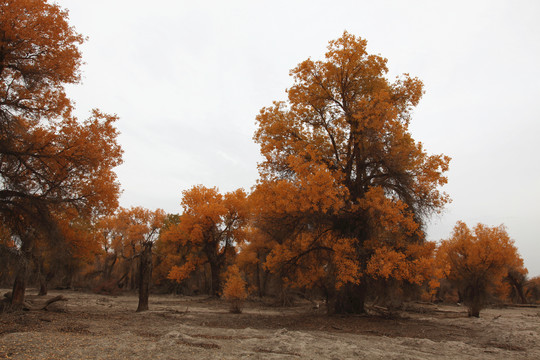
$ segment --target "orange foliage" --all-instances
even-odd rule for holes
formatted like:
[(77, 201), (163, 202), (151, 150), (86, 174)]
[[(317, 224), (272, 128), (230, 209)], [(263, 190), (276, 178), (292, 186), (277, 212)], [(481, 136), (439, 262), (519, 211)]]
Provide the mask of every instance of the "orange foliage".
[[(89, 244), (91, 237), (74, 236), (71, 229), (66, 225), (113, 211), (118, 205), (119, 186), (113, 168), (121, 163), (122, 150), (117, 142), (118, 132), (114, 126), (117, 117), (94, 110), (88, 120), (80, 121), (72, 116), (72, 104), (65, 94), (65, 85), (79, 82), (82, 61), (79, 46), (85, 40), (67, 22), (68, 14), (57, 5), (41, 0), (0, 0), (0, 142), (1, 172), (0, 205), (0, 217), (14, 235), (21, 239), (21, 250), (27, 258), (35, 243), (39, 239), (52, 244), (58, 236), (66, 236), (74, 253), (87, 256), (93, 245)], [(15, 285), (13, 301), (22, 304), (23, 286)]]
[[(266, 264), (267, 269), (281, 276), (292, 286), (311, 287), (317, 284), (330, 292), (364, 287), (368, 277), (392, 278), (417, 284), (431, 278), (433, 244), (423, 245), (423, 221), (431, 213), (440, 211), (450, 198), (438, 189), (446, 183), (449, 158), (443, 155), (428, 155), (420, 143), (414, 142), (408, 130), (411, 111), (418, 103), (423, 93), (421, 80), (404, 75), (392, 83), (386, 77), (386, 59), (366, 53), (366, 41), (345, 32), (341, 38), (330, 42), (325, 61), (305, 60), (290, 72), (296, 82), (288, 91), (288, 102), (275, 102), (273, 106), (262, 109), (257, 118), (259, 127), (253, 139), (260, 144), (265, 161), (259, 165), (261, 178), (252, 194), (254, 225), (266, 239), (250, 247), (269, 249)], [(361, 289), (355, 294), (343, 295), (347, 298), (363, 297)]]
[(239, 269), (236, 265), (231, 265), (228, 269), (225, 275), (225, 284), (223, 290), (223, 297), (231, 302), (231, 312), (236, 313), (241, 313), (241, 309), (243, 301), (247, 298), (246, 284), (245, 280), (241, 277)]
[(1, 0), (0, 8), (0, 99), (3, 110), (17, 117), (24, 123), (65, 116), (71, 105), (65, 94), (64, 83), (77, 83), (80, 79), (81, 54), (78, 46), (85, 40), (67, 23), (68, 13), (55, 4), (51, 4), (43, 0)]
[(71, 102), (66, 98), (64, 87), (65, 83), (77, 83), (80, 78), (79, 68), (82, 60), (78, 47), (84, 39), (67, 24), (67, 12), (44, 1), (9, 0), (1, 2), (0, 41), (0, 122), (2, 166), (2, 188), (0, 192), (0, 212), (16, 231), (13, 222), (23, 221), (28, 226), (40, 226), (36, 221), (47, 222), (51, 220), (51, 215), (37, 215), (45, 212), (68, 213), (76, 210), (82, 216), (106, 212), (116, 208), (119, 189), (113, 168), (121, 163), (122, 150), (116, 141), (118, 134), (114, 124), (117, 118), (94, 110), (90, 119), (81, 122), (71, 116)]
[(235, 254), (235, 244), (244, 240), (245, 236), (244, 228), (249, 214), (246, 193), (240, 189), (223, 195), (218, 192), (217, 188), (207, 188), (200, 185), (183, 192), (182, 206), (184, 211), (178, 224), (174, 224), (165, 231), (161, 240), (165, 243), (176, 244), (180, 251), (166, 255), (174, 257), (182, 252), (182, 258), (171, 269), (168, 275), (169, 279), (180, 282), (187, 278), (193, 271), (203, 264), (209, 263), (211, 268), (212, 292), (216, 296), (220, 290), (220, 275), (228, 257)]
[(160, 232), (160, 236), (156, 241), (154, 248), (154, 252), (156, 259), (152, 275), (155, 284), (161, 285), (168, 280), (167, 277), (171, 269), (175, 264), (179, 263), (182, 257), (182, 247), (177, 244), (163, 240), (163, 235), (167, 233), (172, 226), (179, 224), (180, 220), (180, 216), (176, 214), (167, 214), (164, 220), (163, 226)]
[(98, 225), (99, 233), (99, 237), (103, 251), (114, 253), (119, 257), (126, 259), (130, 259), (139, 254), (145, 243), (154, 243), (158, 238), (166, 216), (164, 211), (160, 209), (153, 211), (140, 207), (133, 207), (128, 209), (121, 208), (117, 213), (101, 219)]
[(464, 222), (458, 222), (454, 228), (451, 238), (447, 240), (442, 241), (437, 252), (438, 264), (446, 278), (457, 285), (469, 307), (471, 316), (478, 316), (489, 294), (493, 294), (497, 287), (501, 287), (504, 279), (512, 269), (523, 269), (523, 261), (519, 255), (513, 241), (509, 236), (504, 226), (490, 227), (478, 223), (471, 231)]
[(135, 287), (134, 279), (139, 275), (136, 271), (140, 271), (134, 264), (134, 260), (141, 255), (145, 247), (152, 247), (159, 237), (166, 217), (165, 212), (160, 209), (153, 211), (140, 207), (134, 207), (127, 209), (121, 208), (114, 214), (101, 218), (96, 227), (95, 236), (101, 248), (94, 270), (102, 274), (102, 279), (108, 284), (114, 277), (121, 287), (131, 279), (131, 286)]
[(410, 244), (400, 251), (395, 250), (387, 247), (378, 248), (370, 259), (367, 265), (367, 273), (377, 278), (381, 278), (385, 279), (392, 278), (398, 280), (405, 280), (411, 283), (421, 285), (427, 280), (430, 280), (433, 275), (435, 242), (427, 242), (423, 244)]

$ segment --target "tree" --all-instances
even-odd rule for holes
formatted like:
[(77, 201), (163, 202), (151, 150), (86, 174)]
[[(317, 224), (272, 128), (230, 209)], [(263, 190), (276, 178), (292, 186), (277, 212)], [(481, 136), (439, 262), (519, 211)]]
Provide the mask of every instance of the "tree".
[(148, 310), (149, 285), (151, 280), (152, 270), (152, 247), (154, 243), (159, 237), (161, 228), (163, 227), (165, 216), (165, 212), (159, 209), (154, 212), (138, 207), (132, 209), (127, 213), (129, 221), (128, 236), (132, 243), (136, 242), (140, 250), (138, 251), (139, 257), (139, 300), (137, 312)]
[[(386, 58), (366, 53), (366, 41), (345, 32), (341, 38), (330, 42), (325, 61), (305, 60), (290, 72), (296, 82), (288, 91), (288, 102), (276, 102), (270, 107), (263, 108), (257, 118), (258, 128), (253, 139), (260, 144), (264, 162), (259, 165), (260, 179), (253, 194), (254, 200), (255, 225), (265, 234), (272, 250), (266, 260), (266, 267), (279, 275), (291, 286), (310, 287), (319, 286), (326, 292), (333, 312), (363, 312), (369, 278), (379, 276), (396, 276), (404, 281), (415, 282), (424, 280), (425, 261), (416, 257), (423, 253), (416, 248), (424, 243), (423, 224), (429, 215), (442, 209), (450, 199), (438, 189), (448, 181), (443, 174), (448, 169), (449, 157), (442, 155), (428, 155), (420, 143), (414, 141), (408, 130), (412, 110), (418, 103), (423, 93), (423, 83), (405, 74), (392, 83), (387, 78)], [(385, 258), (399, 261), (394, 272), (378, 265)]]
[[(148, 310), (149, 285), (151, 280), (153, 263), (152, 256), (152, 247), (159, 237), (165, 221), (166, 215), (164, 211), (160, 209), (153, 211), (140, 207), (133, 207), (128, 209), (122, 208), (115, 214), (102, 219), (98, 226), (102, 248), (103, 263), (99, 272), (103, 274), (103, 278), (107, 283), (111, 278), (114, 266), (117, 262), (124, 262), (124, 273), (118, 281), (117, 285), (131, 274), (131, 279), (134, 284), (136, 279), (139, 292), (138, 312)], [(134, 268), (134, 263), (138, 259), (136, 270)]]
[(488, 295), (492, 294), (510, 272), (517, 268), (523, 268), (523, 261), (519, 255), (513, 241), (509, 236), (504, 226), (490, 227), (479, 223), (471, 230), (464, 222), (458, 222), (454, 228), (450, 239), (442, 241), (437, 252), (438, 262), (446, 278), (454, 284), (460, 291), (465, 302), (469, 309), (469, 316), (479, 317), (479, 313), (486, 303)]
[(84, 40), (67, 22), (68, 13), (57, 6), (46, 1), (4, 0), (0, 3), (0, 173), (2, 179), (0, 187), (0, 217), (16, 240), (20, 263), (13, 290), (12, 305), (22, 306), (29, 260), (37, 237), (41, 235), (48, 241), (63, 240), (63, 235), (57, 220), (60, 214), (75, 210), (79, 217), (89, 218), (99, 213), (106, 213), (117, 207), (119, 188), (113, 168), (121, 163), (122, 150), (117, 143), (118, 132), (114, 126), (117, 117), (94, 110), (90, 118), (84, 121), (79, 121), (71, 115), (72, 105), (64, 90), (65, 84), (74, 84), (80, 80), (81, 55), (78, 47)]
[(518, 267), (514, 267), (509, 269), (507, 274), (504, 278), (504, 282), (508, 289), (506, 294), (505, 294), (507, 298), (514, 302), (518, 302), (521, 304), (527, 304), (527, 301), (525, 291), (525, 287), (528, 281), (527, 276), (528, 270), (522, 266)]
[(163, 236), (163, 241), (175, 243), (185, 249), (184, 253), (186, 257), (178, 264), (173, 266), (168, 276), (169, 279), (180, 282), (187, 278), (196, 268), (208, 263), (210, 267), (211, 286), (210, 293), (217, 297), (221, 289), (221, 276), (228, 259), (235, 255), (235, 244), (242, 241), (245, 237), (244, 228), (248, 217), (247, 194), (241, 189), (221, 195), (217, 188), (209, 188), (199, 185), (183, 192), (182, 204), (183, 212), (179, 223), (171, 226)]
[(527, 281), (525, 285), (525, 291), (528, 301), (532, 303), (538, 303), (540, 300), (540, 276), (536, 276)]

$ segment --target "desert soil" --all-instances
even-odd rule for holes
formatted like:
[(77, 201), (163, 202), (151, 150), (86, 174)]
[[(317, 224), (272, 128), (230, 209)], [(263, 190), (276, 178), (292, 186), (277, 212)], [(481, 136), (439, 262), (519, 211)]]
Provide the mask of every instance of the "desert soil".
[[(411, 303), (398, 317), (386, 318), (372, 314), (368, 316), (326, 316), (324, 308), (316, 309), (307, 301), (290, 308), (271, 307), (260, 301), (247, 302), (242, 314), (231, 314), (225, 301), (203, 297), (190, 297), (174, 295), (154, 295), (150, 297), (150, 311), (137, 313), (137, 295), (106, 296), (74, 291), (51, 291), (47, 298), (62, 294), (69, 301), (56, 303), (49, 311), (32, 311), (0, 314), (0, 359), (540, 359), (540, 308), (510, 307), (484, 310), (479, 318), (468, 318), (465, 307)], [(39, 301), (36, 296), (27, 296), (30, 300)]]

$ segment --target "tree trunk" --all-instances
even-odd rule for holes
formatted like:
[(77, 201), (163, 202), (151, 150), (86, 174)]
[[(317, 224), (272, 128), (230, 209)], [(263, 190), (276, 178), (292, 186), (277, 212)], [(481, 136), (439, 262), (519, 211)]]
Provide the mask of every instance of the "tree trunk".
[(130, 282), (130, 290), (135, 290), (137, 287), (138, 281), (140, 281), (141, 280), (137, 278), (138, 268), (137, 270), (137, 265), (135, 261), (132, 261), (130, 265), (130, 278), (129, 276)]
[(485, 286), (481, 282), (477, 280), (466, 287), (463, 293), (464, 300), (468, 308), (468, 313), (469, 317), (479, 317), (480, 311), (484, 308), (487, 291)]
[(117, 260), (117, 256), (118, 255), (114, 254), (111, 256), (107, 255), (105, 260), (104, 269), (104, 280), (109, 281), (111, 278), (113, 270)]
[(521, 304), (527, 304), (527, 300), (525, 296), (523, 288), (523, 284), (519, 284), (519, 286), (516, 286), (516, 289), (520, 298)]
[(38, 270), (39, 291), (38, 296), (43, 296), (47, 295), (47, 282), (45, 274), (43, 261), (42, 259), (36, 259), (36, 263)]
[(471, 317), (475, 317), (479, 318), (479, 314), (482, 307), (478, 302), (474, 302), (468, 305), (468, 316)]
[(216, 262), (212, 262), (210, 263), (211, 275), (211, 295), (214, 296), (219, 296), (220, 286), (221, 286), (220, 281), (220, 268), (221, 268)]
[(264, 271), (265, 270), (261, 271), (261, 266), (259, 262), (256, 265), (256, 274), (258, 290), (258, 294), (259, 298), (261, 298), (265, 295), (266, 289), (266, 277)]
[(24, 305), (25, 293), (27, 277), (28, 269), (28, 264), (26, 259), (21, 258), (21, 264), (20, 262), (19, 267), (14, 283), (11, 299), (11, 307), (14, 309), (22, 309)]
[(39, 291), (38, 295), (41, 296), (46, 296), (48, 292), (47, 286), (47, 282), (45, 276), (42, 274), (40, 274), (39, 277), (39, 282), (40, 288), (39, 286)]
[(144, 244), (139, 260), (139, 273), (138, 277), (139, 283), (139, 301), (138, 305), (137, 312), (149, 310), (148, 304), (149, 292), (149, 284), (151, 279), (152, 269), (152, 242), (148, 242)]
[(73, 289), (73, 280), (75, 272), (75, 268), (69, 264), (64, 267), (65, 275), (62, 281), (62, 287), (65, 289)]
[(367, 289), (364, 283), (358, 285), (352, 284), (347, 284), (330, 296), (330, 302), (327, 304), (329, 313), (333, 312), (339, 314), (356, 314), (365, 313), (365, 308), (364, 308)]
[(25, 235), (20, 237), (23, 242), (19, 259), (19, 265), (13, 287), (11, 301), (11, 305), (12, 309), (22, 309), (24, 305), (24, 301), (29, 264), (31, 259), (31, 250), (33, 246), (33, 241), (32, 237), (27, 234), (23, 234)]

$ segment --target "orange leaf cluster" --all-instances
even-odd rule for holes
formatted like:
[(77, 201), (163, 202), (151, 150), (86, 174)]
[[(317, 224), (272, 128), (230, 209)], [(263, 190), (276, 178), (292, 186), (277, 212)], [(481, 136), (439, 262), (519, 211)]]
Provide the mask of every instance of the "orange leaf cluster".
[(464, 222), (458, 222), (453, 231), (452, 237), (441, 242), (437, 255), (445, 275), (448, 279), (458, 281), (469, 279), (481, 278), (492, 283), (499, 283), (511, 268), (523, 268), (523, 261), (519, 255), (513, 241), (509, 236), (503, 225), (495, 227), (489, 227), (479, 223), (471, 230)]
[(223, 290), (223, 296), (228, 300), (244, 300), (247, 298), (246, 283), (241, 277), (239, 268), (235, 265), (231, 265), (225, 274), (226, 281)]
[(199, 265), (210, 263), (212, 278), (212, 290), (215, 295), (220, 291), (220, 276), (228, 258), (235, 254), (235, 244), (244, 241), (246, 235), (244, 228), (249, 215), (249, 209), (247, 201), (247, 194), (241, 189), (222, 195), (217, 188), (207, 188), (200, 185), (183, 192), (182, 205), (184, 211), (179, 222), (168, 227), (163, 233), (161, 240), (170, 247), (176, 246), (183, 249), (166, 255), (174, 257), (180, 253), (184, 254), (181, 260), (177, 258), (173, 261), (168, 260), (171, 265), (167, 278), (180, 282), (189, 277), (191, 273), (197, 269)]

